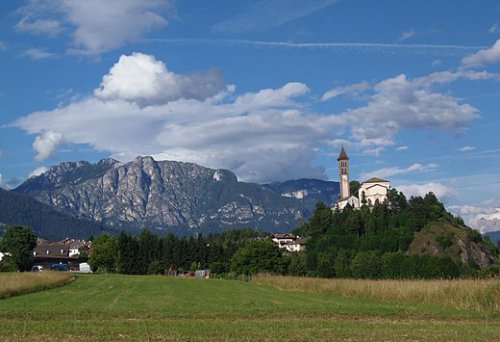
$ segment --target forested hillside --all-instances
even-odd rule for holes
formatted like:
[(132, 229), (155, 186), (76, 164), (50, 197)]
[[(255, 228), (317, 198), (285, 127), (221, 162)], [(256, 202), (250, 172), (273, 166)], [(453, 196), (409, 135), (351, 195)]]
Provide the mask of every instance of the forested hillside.
[(92, 221), (79, 219), (70, 215), (60, 212), (49, 206), (39, 202), (29, 196), (4, 190), (0, 188), (0, 223), (5, 226), (18, 225), (23, 225), (31, 228), (39, 238), (40, 237), (51, 240), (57, 240), (64, 237), (83, 238), (87, 238), (91, 235), (99, 235), (103, 230), (100, 224)]
[(413, 197), (408, 200), (394, 189), (388, 195), (388, 203), (375, 205), (371, 211), (366, 205), (359, 210), (353, 210), (349, 205), (342, 211), (333, 211), (323, 204), (319, 203), (312, 219), (294, 232), (307, 238), (307, 252), (291, 264), (291, 272), (298, 274), (302, 273), (324, 277), (359, 277), (378, 278), (382, 277), (397, 278), (422, 278), (455, 277), (465, 273), (490, 266), (495, 263), (499, 252), (498, 248), (489, 240), (484, 241), (478, 232), (465, 226), (463, 220), (450, 214), (431, 192), (424, 197)]

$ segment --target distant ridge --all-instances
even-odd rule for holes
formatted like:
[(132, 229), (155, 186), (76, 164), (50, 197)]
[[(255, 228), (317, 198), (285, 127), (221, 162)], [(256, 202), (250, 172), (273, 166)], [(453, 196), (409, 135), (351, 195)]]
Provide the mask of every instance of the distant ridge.
[(190, 235), (198, 233), (206, 234), (244, 227), (257, 229), (270, 232), (288, 232), (295, 228), (306, 218), (311, 215), (318, 201), (323, 201), (330, 205), (334, 203), (338, 197), (338, 182), (305, 179), (261, 185), (252, 183), (239, 182), (231, 171), (220, 169), (216, 170), (190, 163), (170, 161), (156, 161), (151, 157), (139, 157), (124, 165), (113, 159), (105, 159), (94, 165), (84, 161), (60, 164), (52, 167), (42, 175), (31, 178), (13, 191), (29, 195), (46, 204), (73, 215), (100, 222), (114, 229), (122, 229), (134, 233), (143, 228), (151, 229), (161, 234), (172, 232), (184, 235)]

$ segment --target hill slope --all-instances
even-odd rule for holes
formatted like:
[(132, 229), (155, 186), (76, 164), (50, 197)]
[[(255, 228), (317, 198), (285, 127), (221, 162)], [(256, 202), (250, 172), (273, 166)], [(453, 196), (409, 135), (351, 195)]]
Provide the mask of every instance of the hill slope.
[(61, 212), (26, 195), (7, 191), (0, 188), (0, 223), (5, 226), (22, 225), (32, 228), (37, 236), (48, 239), (55, 240), (66, 237), (87, 238), (91, 235), (97, 235), (102, 231), (102, 227), (98, 223), (87, 220), (82, 220)]
[(478, 232), (466, 227), (455, 226), (444, 220), (440, 220), (426, 225), (421, 231), (416, 232), (413, 240), (408, 249), (408, 254), (428, 254), (443, 257), (450, 257), (454, 262), (472, 265), (482, 268), (489, 266), (495, 262), (495, 257), (482, 240)]
[(239, 227), (250, 227), (271, 232), (283, 232), (293, 230), (302, 219), (312, 212), (317, 201), (323, 197), (336, 198), (337, 183), (333, 182), (311, 181), (316, 186), (327, 185), (326, 195), (320, 191), (303, 189), (305, 180), (294, 185), (309, 194), (302, 198), (298, 198), (282, 193), (283, 187), (278, 183), (266, 186), (253, 183), (239, 182), (234, 174), (227, 170), (216, 170), (203, 167), (195, 164), (170, 161), (156, 161), (150, 157), (139, 157), (125, 165), (109, 158), (93, 165), (87, 162), (65, 163), (52, 167), (44, 174), (30, 179), (17, 188), (16, 192), (27, 194), (46, 204), (82, 217), (102, 222), (106, 225), (134, 232), (144, 227), (155, 229), (160, 233), (172, 232), (185, 234), (217, 232)]

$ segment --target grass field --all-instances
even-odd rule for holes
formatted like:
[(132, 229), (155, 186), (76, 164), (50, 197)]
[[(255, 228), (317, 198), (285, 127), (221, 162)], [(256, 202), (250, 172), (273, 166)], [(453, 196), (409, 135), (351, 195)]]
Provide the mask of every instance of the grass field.
[(377, 299), (392, 303), (421, 304), (438, 304), (447, 307), (485, 312), (500, 312), (500, 279), (472, 280), (367, 280), (357, 279), (328, 279), (306, 278), (266, 275), (260, 275), (253, 278), (254, 283), (262, 285), (270, 285), (281, 290), (320, 293), (328, 293), (348, 297), (372, 299)]
[(500, 312), (493, 310), (473, 310), (459, 309), (433, 304), (408, 304), (380, 299), (344, 297), (328, 292), (283, 291), (272, 286), (240, 281), (180, 279), (155, 276), (89, 275), (79, 275), (75, 281), (65, 286), (45, 291), (0, 300), (0, 341), (59, 341), (63, 340), (80, 341), (118, 341), (207, 340), (211, 341), (238, 340), (250, 341), (261, 340), (276, 341), (341, 340), (352, 341), (383, 340), (406, 341), (424, 340), (461, 341), (474, 340), (495, 341), (500, 335)]
[(67, 284), (75, 279), (74, 275), (69, 273), (55, 272), (37, 272), (33, 273), (29, 272), (23, 273), (0, 273), (0, 299), (6, 298), (18, 295), (49, 289)]

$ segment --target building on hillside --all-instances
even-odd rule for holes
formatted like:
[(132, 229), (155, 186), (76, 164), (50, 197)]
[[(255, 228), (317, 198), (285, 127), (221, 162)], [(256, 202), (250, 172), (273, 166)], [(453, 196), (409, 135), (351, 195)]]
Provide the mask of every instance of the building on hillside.
[(354, 195), (350, 193), (349, 166), (349, 158), (343, 145), (341, 151), (337, 160), (338, 161), (340, 184), (340, 192), (339, 199), (333, 209), (337, 208), (340, 210), (344, 209), (347, 204), (356, 209), (358, 209), (365, 204), (370, 208), (377, 204), (382, 203), (387, 200), (388, 192), (390, 188), (390, 182), (381, 178), (373, 177), (361, 183), (358, 193)]
[(372, 177), (361, 184), (358, 194), (359, 201), (363, 204), (366, 204), (370, 207), (376, 204), (383, 203), (387, 198), (388, 192), (390, 188), (390, 182), (386, 180), (376, 177)]
[(284, 249), (289, 252), (301, 252), (305, 250), (305, 241), (299, 237), (293, 234), (289, 233), (283, 234), (272, 234), (271, 237), (272, 241), (276, 243), (280, 249)]

